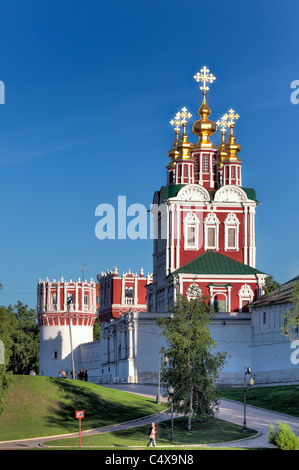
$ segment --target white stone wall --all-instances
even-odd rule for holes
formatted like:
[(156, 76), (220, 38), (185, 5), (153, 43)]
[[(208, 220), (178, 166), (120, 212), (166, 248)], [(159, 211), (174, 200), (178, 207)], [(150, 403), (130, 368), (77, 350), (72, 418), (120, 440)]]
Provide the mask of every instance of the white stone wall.
[[(215, 351), (227, 352), (229, 356), (226, 364), (217, 381), (217, 385), (236, 386), (242, 386), (244, 381), (244, 368), (251, 367), (256, 385), (280, 383), (299, 383), (299, 364), (291, 363), (291, 355), (294, 351), (289, 340), (281, 334), (281, 315), (289, 306), (282, 305), (268, 308), (266, 317), (264, 317), (264, 308), (254, 310), (250, 313), (240, 313), (233, 315), (222, 313), (218, 313), (211, 323), (211, 334), (217, 345)], [(82, 341), (82, 330), (80, 336), (76, 337), (76, 327), (73, 328), (74, 334), (74, 344), (86, 343), (75, 349), (75, 366), (77, 370), (81, 367), (88, 370), (90, 381), (98, 383), (130, 382), (137, 383), (158, 383), (159, 349), (166, 346), (165, 339), (155, 321), (156, 313), (135, 312), (101, 325), (101, 342)], [(71, 366), (70, 347), (67, 339), (68, 335), (67, 328), (62, 335), (61, 327), (48, 327), (49, 331), (43, 349), (43, 353), (47, 358), (41, 357), (41, 367), (44, 362), (47, 366), (45, 375), (52, 375), (57, 376), (61, 367), (70, 371)], [(48, 361), (54, 348), (61, 349), (64, 356), (57, 360)], [(166, 312), (158, 315), (168, 315)]]
[[(71, 377), (70, 372), (72, 369), (71, 346), (70, 339), (70, 331), (68, 325), (63, 326), (44, 326), (40, 328), (40, 360), (39, 375), (58, 377), (59, 373), (61, 369), (68, 373), (68, 377)], [(83, 343), (90, 343), (93, 339), (93, 328), (89, 326), (82, 326), (76, 325), (72, 327), (72, 340), (74, 359), (74, 367), (77, 372), (81, 366), (81, 358), (79, 345)]]
[(292, 354), (294, 350), (290, 338), (283, 335), (281, 329), (283, 325), (283, 316), (291, 307), (291, 303), (284, 303), (263, 307), (254, 308), (252, 314), (253, 339), (251, 348), (252, 350), (252, 366), (254, 373), (255, 384), (284, 383), (299, 383), (299, 364), (292, 363)]

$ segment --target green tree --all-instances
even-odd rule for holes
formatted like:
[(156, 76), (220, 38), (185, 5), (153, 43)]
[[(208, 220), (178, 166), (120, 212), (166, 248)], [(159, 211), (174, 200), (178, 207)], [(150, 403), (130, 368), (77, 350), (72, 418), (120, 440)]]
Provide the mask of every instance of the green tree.
[(213, 352), (216, 346), (216, 342), (212, 339), (209, 327), (213, 315), (204, 299), (200, 303), (194, 300), (188, 301), (185, 297), (180, 297), (176, 306), (172, 309), (170, 318), (157, 318), (157, 324), (163, 328), (163, 332), (168, 344), (163, 353), (168, 359), (167, 364), (162, 364), (162, 380), (174, 388), (173, 403), (173, 410), (188, 417), (188, 430), (191, 430), (191, 420), (192, 416), (208, 418), (215, 416), (219, 402), (219, 393), (215, 387), (215, 381), (226, 361), (227, 353)]
[(9, 363), (9, 370), (10, 370), (17, 374), (28, 374), (31, 368), (37, 370), (39, 365), (39, 329), (36, 311), (32, 309), (29, 309), (27, 305), (24, 305), (19, 301), (13, 310), (13, 315), (15, 320), (11, 335), (13, 341), (12, 352)]
[(265, 279), (265, 294), (267, 294), (273, 291), (279, 287), (280, 287), (280, 284), (276, 281), (274, 279), (273, 275), (269, 274)]
[(7, 307), (3, 306), (0, 306), (0, 339), (4, 344), (5, 359), (4, 363), (8, 365), (12, 352), (13, 343), (12, 332), (16, 325), (16, 321), (15, 317), (13, 313), (13, 309), (11, 306)]
[(98, 317), (95, 322), (94, 325), (93, 333), (93, 337), (94, 341), (99, 341), (100, 339), (101, 333), (100, 318)]
[(9, 362), (12, 352), (13, 340), (11, 336), (11, 332), (15, 324), (15, 320), (12, 307), (7, 308), (3, 306), (0, 306), (0, 339), (4, 347), (4, 357), (0, 359), (4, 359), (4, 363), (0, 362), (0, 415), (3, 411), (3, 399), (5, 392), (12, 380), (12, 373), (7, 371), (7, 366)]
[(298, 330), (299, 324), (299, 281), (296, 281), (294, 284), (291, 300), (292, 307), (284, 314), (284, 323), (282, 329), (282, 333), (289, 337), (291, 341), (295, 338)]

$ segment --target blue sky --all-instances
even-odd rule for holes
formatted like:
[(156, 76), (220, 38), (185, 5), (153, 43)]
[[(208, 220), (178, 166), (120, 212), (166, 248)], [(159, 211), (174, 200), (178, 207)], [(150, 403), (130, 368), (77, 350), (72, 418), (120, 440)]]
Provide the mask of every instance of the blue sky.
[[(152, 240), (98, 240), (95, 235), (95, 208), (102, 203), (116, 204), (118, 195), (125, 195), (128, 203), (151, 204), (154, 191), (166, 183), (167, 154), (175, 137), (168, 121), (185, 105), (196, 120), (201, 97), (193, 77), (205, 64), (216, 77), (207, 97), (212, 112), (211, 117), (215, 122), (232, 106), (240, 116), (235, 131), (243, 162), (243, 187), (254, 187), (261, 205), (257, 209), (256, 226), (257, 268), (272, 274), (282, 283), (299, 274), (298, 233), (298, 154), (299, 106), (291, 103), (291, 82), (299, 79), (298, 44), (298, 2), (262, 1), (241, 2), (237, 1), (163, 0), (147, 2), (140, 0), (42, 0), (3, 0), (1, 4), (0, 27), (0, 79), (5, 83), (5, 104), (0, 106), (1, 248), (0, 279), (4, 287), (0, 295), (2, 304), (14, 304), (19, 300), (35, 308), (38, 277), (75, 279), (80, 276), (82, 263), (87, 263), (87, 276), (95, 278), (97, 273), (117, 265), (120, 272), (129, 270), (152, 272)], [(218, 131), (212, 140), (219, 144), (220, 136)], [(191, 142), (197, 140), (187, 128)]]

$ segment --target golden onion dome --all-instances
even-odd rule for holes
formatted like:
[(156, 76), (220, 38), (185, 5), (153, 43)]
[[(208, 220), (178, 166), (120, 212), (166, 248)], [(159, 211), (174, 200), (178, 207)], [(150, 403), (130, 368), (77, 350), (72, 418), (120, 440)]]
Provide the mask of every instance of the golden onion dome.
[(228, 139), (228, 142), (229, 143), (225, 144), (225, 151), (227, 155), (226, 161), (230, 161), (233, 162), (240, 161), (241, 163), (241, 159), (237, 156), (237, 153), (241, 151), (241, 147), (240, 145), (236, 143), (236, 138), (233, 132), (234, 125), (235, 121), (239, 118), (239, 115), (235, 113), (233, 109), (229, 109), (228, 116), (229, 120), (227, 124), (230, 128), (230, 135)]
[[(188, 111), (186, 107), (183, 107), (180, 112), (177, 113), (175, 117), (170, 123), (171, 125), (175, 125), (176, 139), (173, 145), (173, 149), (168, 152), (168, 156), (170, 157), (172, 161), (169, 165), (174, 167), (176, 160), (186, 160), (193, 159), (189, 151), (194, 147), (192, 143), (188, 141), (188, 137), (186, 133), (186, 125), (188, 121), (192, 116)], [(183, 130), (181, 138), (179, 141), (178, 135), (182, 126)]]
[(233, 132), (232, 128), (231, 127), (231, 132), (226, 145), (225, 143), (225, 151), (228, 157), (224, 160), (233, 162), (236, 161), (240, 161), (241, 163), (241, 159), (237, 156), (237, 153), (241, 151), (241, 147), (240, 145), (236, 143), (236, 138)]
[(179, 142), (179, 130), (176, 130), (176, 138), (173, 144), (173, 147), (169, 150), (168, 155), (168, 156), (170, 159), (171, 160), (167, 167), (168, 168), (175, 166), (175, 161), (179, 155), (179, 150), (178, 152), (177, 146)]
[(193, 158), (190, 153), (190, 150), (192, 150), (194, 146), (191, 142), (188, 141), (188, 137), (185, 131), (185, 126), (183, 126), (183, 132), (181, 137), (181, 141), (177, 144), (178, 157), (176, 157), (180, 160), (193, 160)]
[(210, 141), (210, 137), (217, 131), (217, 127), (216, 123), (208, 119), (211, 113), (211, 111), (206, 102), (206, 92), (207, 91), (203, 90), (203, 101), (201, 106), (198, 111), (198, 115), (202, 118), (195, 122), (192, 127), (192, 132), (199, 137), (198, 142), (194, 144), (194, 148), (199, 148), (203, 147), (208, 148), (219, 148)]

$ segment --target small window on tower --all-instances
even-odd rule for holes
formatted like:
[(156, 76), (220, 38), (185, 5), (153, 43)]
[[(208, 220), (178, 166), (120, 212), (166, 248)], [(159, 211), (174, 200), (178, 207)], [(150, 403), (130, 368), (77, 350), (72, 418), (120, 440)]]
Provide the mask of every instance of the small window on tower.
[(195, 155), (195, 173), (197, 174), (199, 171), (199, 160), (200, 156), (199, 155)]
[(187, 250), (196, 250), (198, 249), (199, 225), (199, 221), (196, 215), (193, 211), (192, 211), (188, 213), (184, 219), (184, 249)]
[(239, 250), (239, 228), (240, 222), (236, 214), (232, 212), (230, 212), (227, 216), (224, 222), (225, 226), (225, 230), (224, 247), (225, 250)]
[(208, 173), (209, 171), (209, 155), (204, 155), (203, 158), (203, 171), (204, 173)]
[(207, 248), (216, 248), (216, 228), (214, 227), (208, 227), (207, 230)]
[(52, 305), (57, 305), (57, 294), (56, 293), (52, 293)]
[(236, 227), (230, 227), (229, 226), (227, 234), (228, 232), (227, 246), (228, 248), (235, 249), (236, 247)]
[(189, 248), (195, 248), (195, 241), (196, 243), (195, 234), (195, 226), (190, 226), (188, 227), (187, 228), (187, 244)]
[(125, 292), (126, 297), (129, 298), (133, 298), (133, 287), (126, 287)]

